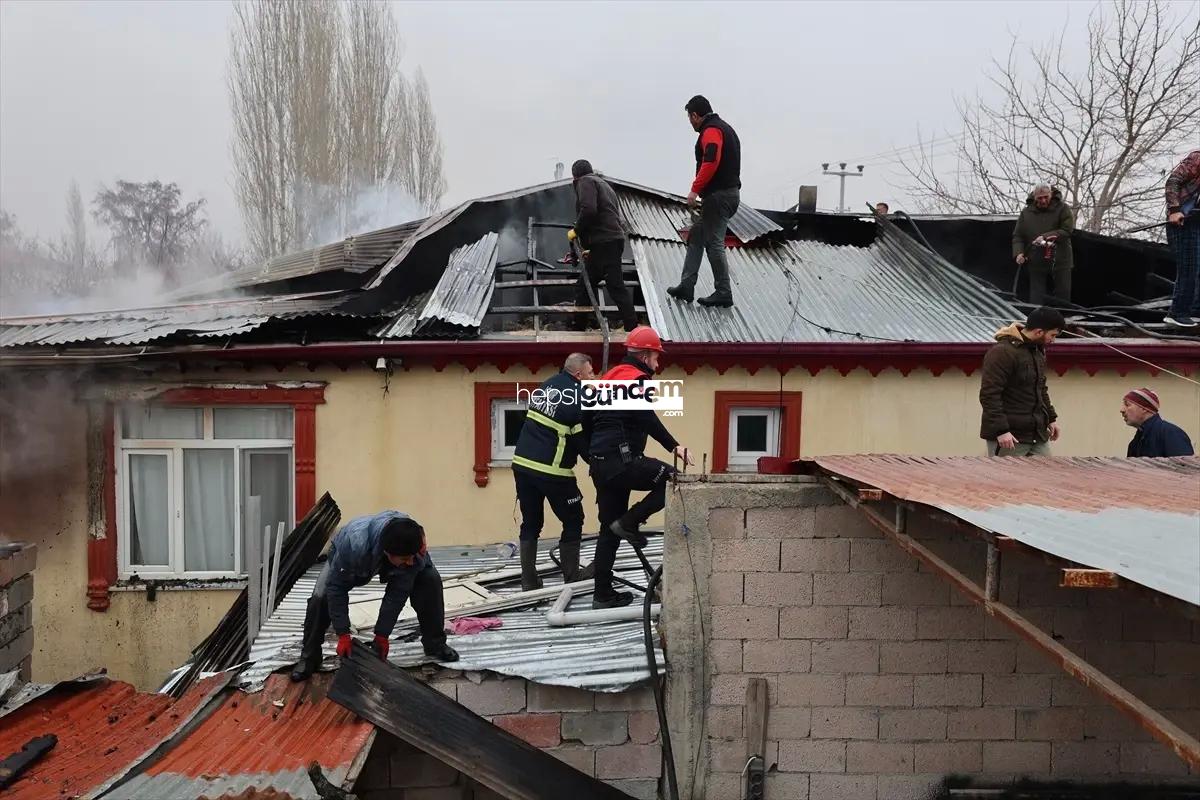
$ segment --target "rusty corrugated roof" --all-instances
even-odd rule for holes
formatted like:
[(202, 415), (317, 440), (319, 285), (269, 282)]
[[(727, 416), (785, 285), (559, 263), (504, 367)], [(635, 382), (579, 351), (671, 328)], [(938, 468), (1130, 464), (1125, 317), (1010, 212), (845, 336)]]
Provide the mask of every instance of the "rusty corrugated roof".
[(99, 796), (155, 750), (164, 741), (178, 733), (229, 681), (229, 675), (216, 675), (196, 684), (188, 693), (175, 702), (168, 695), (139, 693), (131, 684), (105, 679), (82, 682), (65, 682), (5, 716), (0, 724), (0, 754), (18, 752), (24, 743), (37, 736), (55, 734), (59, 743), (6, 791), (5, 800), (38, 800), (49, 797), (91, 798)]
[(374, 739), (375, 727), (325, 697), (332, 675), (317, 674), (304, 683), (293, 683), (283, 674), (269, 676), (261, 693), (228, 692), (219, 706), (161, 759), (104, 797), (123, 800), (190, 800), (201, 797), (211, 799), (260, 796), (292, 800), (319, 798), (306, 769), (315, 760), (330, 783), (348, 789), (356, 778)]
[(1055, 457), (1021, 458), (918, 457), (890, 455), (820, 456), (811, 460), (827, 472), (862, 485), (877, 488), (897, 498), (938, 508), (983, 529), (1014, 538), (1029, 546), (1088, 567), (1111, 571), (1131, 581), (1200, 606), (1200, 458), (1077, 458)]

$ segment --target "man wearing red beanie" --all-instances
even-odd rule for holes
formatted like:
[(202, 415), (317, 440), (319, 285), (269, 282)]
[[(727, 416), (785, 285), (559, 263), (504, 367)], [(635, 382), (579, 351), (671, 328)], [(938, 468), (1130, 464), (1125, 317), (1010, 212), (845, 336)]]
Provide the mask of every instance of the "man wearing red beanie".
[(1127, 457), (1169, 457), (1194, 455), (1193, 446), (1186, 432), (1159, 416), (1160, 401), (1157, 394), (1148, 387), (1130, 390), (1124, 397), (1120, 412), (1126, 424), (1137, 429), (1127, 451)]

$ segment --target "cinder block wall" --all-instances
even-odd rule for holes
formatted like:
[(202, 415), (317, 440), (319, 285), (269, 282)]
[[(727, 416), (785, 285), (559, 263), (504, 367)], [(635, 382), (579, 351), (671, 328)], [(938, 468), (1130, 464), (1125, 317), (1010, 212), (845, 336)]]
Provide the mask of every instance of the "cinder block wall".
[[(746, 754), (744, 711), (748, 678), (765, 677), (769, 687), (766, 797), (781, 800), (900, 800), (925, 797), (949, 775), (964, 774), (999, 783), (1022, 777), (1088, 782), (1151, 781), (1199, 783), (1183, 761), (997, 621), (926, 569), (824, 488), (803, 478), (758, 476), (681, 485), (667, 506), (666, 623), (671, 676), (668, 707), (680, 780), (690, 785), (690, 753), (699, 751), (701, 760), (692, 799), (741, 797)], [(1000, 597), (1192, 734), (1200, 734), (1200, 625), (1124, 590), (1069, 590), (1057, 588), (1058, 573), (1044, 561), (1004, 555)], [(956, 527), (910, 516), (910, 532), (974, 579), (982, 581), (986, 547)]]
[(17, 683), (23, 683), (31, 680), (31, 664), (34, 639), (32, 606), (33, 592), (33, 573), (36, 563), (37, 548), (32, 545), (0, 545), (0, 677), (17, 670)]
[[(608, 693), (539, 684), (518, 678), (505, 678), (492, 674), (439, 671), (429, 684), (504, 730), (555, 756), (581, 772), (615, 786), (637, 800), (656, 800), (661, 766), (658, 720), (651, 691), (645, 687), (618, 693)], [(381, 732), (354, 789), (361, 800), (493, 800), (499, 796), (431, 757)]]

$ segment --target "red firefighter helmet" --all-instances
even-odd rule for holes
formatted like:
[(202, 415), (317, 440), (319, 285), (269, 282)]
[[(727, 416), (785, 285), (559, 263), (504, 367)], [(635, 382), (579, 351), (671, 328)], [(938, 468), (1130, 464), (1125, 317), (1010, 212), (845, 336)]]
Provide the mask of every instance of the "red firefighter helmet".
[(628, 335), (625, 344), (627, 349), (648, 350), (663, 352), (663, 347), (659, 336), (654, 329), (648, 326), (642, 325), (635, 328)]

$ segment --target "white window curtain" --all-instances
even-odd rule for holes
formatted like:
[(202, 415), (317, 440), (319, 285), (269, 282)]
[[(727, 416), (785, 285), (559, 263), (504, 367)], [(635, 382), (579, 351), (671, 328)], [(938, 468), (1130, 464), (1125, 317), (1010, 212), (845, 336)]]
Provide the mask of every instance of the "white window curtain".
[(129, 492), (128, 496), (129, 560), (131, 564), (141, 566), (166, 566), (170, 564), (169, 549), (170, 531), (169, 488), (170, 483), (169, 460), (168, 455), (134, 453), (129, 456)]
[(235, 568), (235, 466), (234, 451), (230, 449), (186, 449), (183, 453), (184, 570), (191, 572), (232, 572)]
[(244, 532), (242, 549), (244, 566), (246, 554), (246, 538), (255, 534), (261, 542), (264, 527), (270, 526), (271, 532), (270, 551), (273, 557), (274, 539), (278, 532), (279, 524), (283, 523), (285, 536), (291, 529), (291, 511), (293, 504), (291, 486), (293, 472), (290, 451), (281, 449), (242, 450), (242, 512), (245, 516), (249, 498), (255, 496), (260, 497), (260, 517), (258, 529), (254, 532), (249, 529), (248, 521), (243, 515), (242, 526)]
[(291, 440), (293, 435), (292, 408), (225, 408), (219, 407), (213, 409), (213, 438), (222, 439)]

